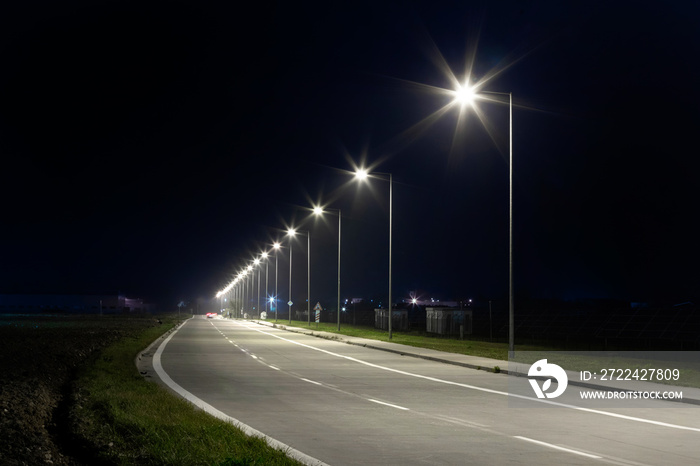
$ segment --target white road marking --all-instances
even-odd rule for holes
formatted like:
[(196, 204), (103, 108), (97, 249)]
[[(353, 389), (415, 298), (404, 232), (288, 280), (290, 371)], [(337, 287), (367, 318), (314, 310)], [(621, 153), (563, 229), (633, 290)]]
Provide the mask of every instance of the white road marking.
[(388, 403), (373, 399), (367, 399), (368, 401), (380, 404), (398, 409), (403, 410), (409, 411), (409, 408), (404, 407)]
[(602, 456), (594, 455), (571, 449), (562, 447), (549, 443), (520, 436), (513, 436), (515, 438), (533, 443), (554, 449), (586, 457), (596, 459), (602, 459)]
[(301, 378), (301, 380), (317, 385), (322, 386), (324, 385), (320, 383), (315, 381), (304, 378)]
[[(263, 361), (245, 349), (231, 341), (234, 345), (266, 366), (285, 373), (306, 382), (336, 391), (371, 402), (395, 408), (401, 410), (410, 411), (422, 416), (426, 416), (441, 419), (445, 421), (489, 432), (496, 435), (511, 437), (506, 434), (492, 430), (484, 425), (445, 416), (436, 416), (414, 411), (408, 408), (347, 392), (331, 385), (311, 380), (290, 372), (284, 371)], [(388, 371), (452, 385), (509, 396), (515, 396), (533, 401), (543, 401), (518, 395), (513, 395), (503, 392), (421, 375), (398, 370), (378, 365), (308, 345), (272, 334), (243, 324), (243, 327), (314, 350), (362, 364)], [(522, 440), (549, 448), (594, 459), (609, 461), (606, 457), (580, 451), (521, 436), (511, 436)], [(601, 411), (600, 414), (608, 415), (658, 424), (666, 424), (639, 418), (634, 418)], [(548, 403), (580, 410), (596, 412), (597, 411), (566, 404), (544, 401)], [(624, 461), (618, 464), (633, 464)], [(684, 426), (675, 426), (682, 429)], [(685, 428), (692, 430), (694, 428)]]
[(294, 344), (327, 354), (329, 355), (390, 372), (449, 385), (458, 386), (473, 390), (505, 396), (513, 397), (535, 402), (547, 404), (605, 416), (611, 417), (676, 429), (696, 432), (700, 432), (700, 428), (685, 426), (609, 412), (541, 399), (475, 386), (414, 373), (379, 365), (312, 346), (271, 333), (248, 325), (238, 324), (248, 329)]

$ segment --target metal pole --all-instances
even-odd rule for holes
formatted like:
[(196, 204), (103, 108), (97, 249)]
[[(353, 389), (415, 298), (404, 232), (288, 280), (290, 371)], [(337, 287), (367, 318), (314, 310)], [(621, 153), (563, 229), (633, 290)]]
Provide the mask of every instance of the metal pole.
[(307, 306), (308, 324), (310, 328), (310, 301), (311, 303), (310, 294), (310, 230), (307, 233)]
[(513, 109), (512, 104), (512, 91), (509, 95), (509, 103), (510, 109), (509, 122), (510, 138), (509, 147), (510, 151), (509, 162), (509, 357), (514, 357), (514, 307), (513, 284), (513, 137), (512, 114)]
[(390, 211), (389, 234), (389, 302), (389, 321), (388, 323), (389, 339), (392, 339), (392, 237), (393, 193), (393, 176), (390, 172), (389, 176), (390, 186)]
[(492, 302), (493, 301), (489, 300), (489, 318), (490, 338), (491, 342), (493, 340), (492, 329)]
[(507, 93), (501, 92), (485, 92), (485, 93), (505, 95), (509, 95), (509, 357), (514, 357), (514, 297), (513, 274), (513, 105), (512, 92)]
[(275, 297), (274, 295), (275, 303), (275, 322), (277, 322), (278, 316), (278, 291), (278, 255), (279, 251), (277, 250), (276, 249), (275, 256), (276, 260), (275, 273)]
[(268, 300), (269, 302), (268, 293), (268, 285), (269, 259), (266, 258), (266, 276), (265, 297), (265, 309), (266, 317), (267, 319), (268, 309)]
[(260, 316), (260, 271), (261, 273), (259, 266), (258, 269), (258, 276), (257, 299), (257, 307), (258, 319)]
[(338, 224), (338, 265), (337, 280), (338, 284), (337, 293), (337, 326), (339, 332), (340, 330), (340, 290), (341, 270), (340, 266), (341, 262), (341, 211), (342, 210), (338, 209), (338, 215), (339, 219)]
[(289, 299), (288, 303), (289, 309), (289, 323), (291, 326), (292, 314), (291, 310), (292, 304), (292, 239), (290, 236), (289, 243), (290, 249), (289, 262), (290, 266), (289, 275), (289, 291), (288, 289)]

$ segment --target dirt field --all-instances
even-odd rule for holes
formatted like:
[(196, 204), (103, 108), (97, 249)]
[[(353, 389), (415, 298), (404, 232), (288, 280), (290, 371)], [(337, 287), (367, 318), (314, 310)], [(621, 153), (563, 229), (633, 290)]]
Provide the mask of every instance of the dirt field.
[(71, 382), (79, 368), (95, 356), (100, 349), (119, 339), (134, 334), (145, 327), (159, 325), (155, 317), (99, 316), (14, 316), (0, 315), (0, 465), (31, 465), (40, 464), (73, 465), (89, 464), (92, 454), (90, 450), (100, 446), (77, 444), (72, 436), (68, 415), (71, 399)]

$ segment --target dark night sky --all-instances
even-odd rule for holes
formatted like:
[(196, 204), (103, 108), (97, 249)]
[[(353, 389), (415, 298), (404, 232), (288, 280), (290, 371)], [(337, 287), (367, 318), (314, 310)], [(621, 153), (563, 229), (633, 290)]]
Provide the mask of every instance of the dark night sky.
[[(694, 142), (699, 126), (700, 6), (691, 2), (523, 2), (355, 1), (344, 3), (268, 2), (245, 10), (228, 2), (67, 2), (13, 2), (0, 11), (0, 149), (2, 156), (0, 255), (0, 293), (121, 293), (158, 300), (168, 307), (178, 300), (212, 296), (242, 264), (274, 238), (285, 223), (303, 220), (308, 200), (322, 200), (343, 211), (343, 295), (386, 295), (388, 240), (388, 184), (378, 180), (359, 187), (345, 171), (362, 159), (394, 177), (394, 296), (401, 298), (413, 290), (445, 299), (506, 297), (508, 281), (508, 107), (495, 104), (479, 105), (493, 132), (493, 140), (473, 112), (457, 127), (458, 111), (452, 110), (422, 131), (406, 131), (450, 101), (412, 83), (448, 88), (437, 50), (461, 81), (469, 53), (475, 50), (473, 73), (476, 80), (511, 63), (483, 90), (514, 93), (515, 279), (517, 295), (566, 298), (601, 297), (679, 302), (700, 299), (697, 201), (699, 158)], [(312, 295), (335, 296), (336, 217), (306, 226), (312, 230)], [(294, 252), (295, 295), (305, 294), (305, 249), (302, 241)], [(286, 296), (287, 260), (280, 259), (280, 295)]]

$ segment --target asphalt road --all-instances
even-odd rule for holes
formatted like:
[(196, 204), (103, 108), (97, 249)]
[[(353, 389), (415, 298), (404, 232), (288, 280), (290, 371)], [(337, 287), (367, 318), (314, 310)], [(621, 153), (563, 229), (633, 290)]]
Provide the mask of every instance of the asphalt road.
[(532, 401), (529, 407), (515, 407), (508, 401), (509, 376), (413, 358), (263, 326), (250, 322), (194, 317), (161, 345), (156, 361), (174, 388), (298, 451), (329, 465), (515, 464), (575, 464), (676, 465), (700, 464), (700, 407), (659, 401), (642, 408), (584, 410)]

